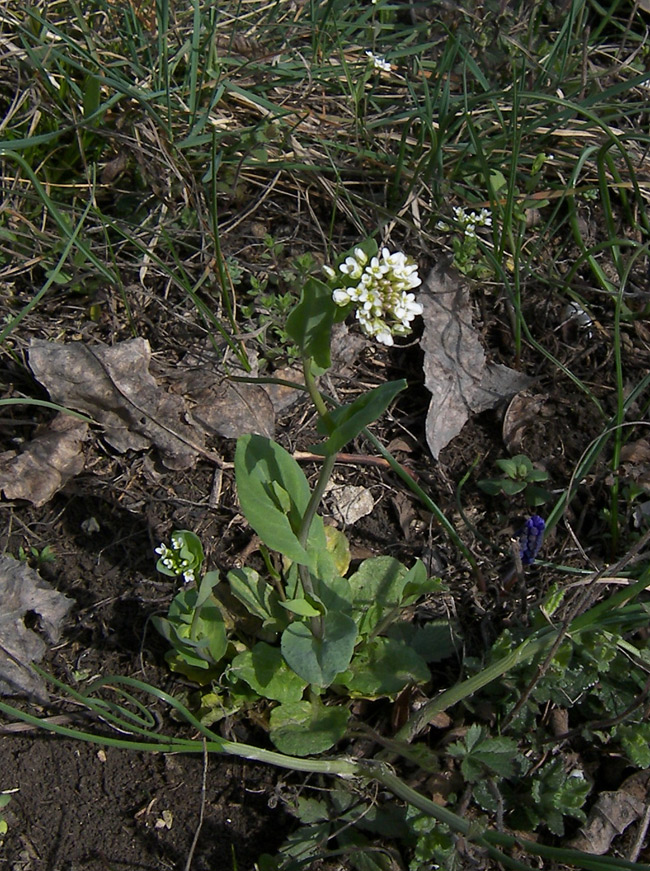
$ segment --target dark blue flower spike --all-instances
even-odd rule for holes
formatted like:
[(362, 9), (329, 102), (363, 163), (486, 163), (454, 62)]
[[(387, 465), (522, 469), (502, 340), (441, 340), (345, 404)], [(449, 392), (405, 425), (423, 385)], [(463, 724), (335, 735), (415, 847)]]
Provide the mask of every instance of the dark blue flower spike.
[(519, 550), (522, 565), (530, 565), (534, 562), (543, 542), (545, 526), (545, 522), (541, 516), (537, 515), (532, 515), (526, 522), (524, 526), (518, 534)]

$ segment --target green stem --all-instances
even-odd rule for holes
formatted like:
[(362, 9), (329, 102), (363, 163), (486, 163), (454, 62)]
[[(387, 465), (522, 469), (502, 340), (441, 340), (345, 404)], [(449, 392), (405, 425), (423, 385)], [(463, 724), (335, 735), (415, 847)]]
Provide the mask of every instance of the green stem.
[[(336, 454), (330, 454), (324, 458), (318, 478), (303, 516), (298, 533), (298, 539), (303, 548), (307, 549), (307, 545), (311, 526), (333, 471), (336, 460)], [(329, 432), (334, 426), (324, 400), (317, 386), (312, 370), (312, 362), (310, 357), (303, 357), (302, 363), (306, 388), (321, 420), (325, 423)], [(307, 566), (299, 565), (299, 572), (304, 591), (313, 596), (314, 592), (309, 570)], [(315, 638), (322, 639), (323, 635), (323, 623), (322, 616), (311, 618), (311, 628)]]
[(555, 638), (557, 630), (545, 630), (543, 635), (527, 639), (513, 651), (485, 668), (478, 674), (459, 683), (430, 700), (412, 716), (396, 735), (396, 739), (411, 742), (435, 716), (475, 693), (512, 669), (521, 662), (528, 660), (548, 647)]
[(305, 386), (316, 409), (319, 416), (324, 422), (329, 432), (333, 427), (333, 423), (323, 397), (318, 389), (312, 369), (312, 361), (310, 357), (303, 357), (302, 360), (303, 373), (305, 382)]
[(546, 846), (529, 840), (494, 831), (486, 831), (472, 836), (472, 824), (443, 806), (437, 804), (419, 793), (405, 783), (384, 765), (364, 765), (360, 762), (360, 767), (365, 767), (367, 777), (380, 783), (396, 796), (447, 826), (453, 831), (466, 837), (481, 846), (485, 847), (490, 856), (508, 867), (529, 870), (530, 866), (505, 855), (498, 847), (523, 849), (528, 853), (540, 856), (590, 871), (624, 871), (624, 869), (650, 871), (650, 866), (607, 857), (595, 856), (571, 849)]
[[(420, 500), (426, 509), (431, 512), (437, 521), (447, 534), (452, 542), (463, 555), (469, 564), (473, 572), (480, 590), (484, 592), (486, 588), (485, 579), (474, 555), (461, 538), (453, 525), (444, 514), (440, 508), (417, 483), (392, 455), (368, 429), (364, 428), (361, 433), (378, 451), (381, 455), (387, 461), (391, 468)], [(230, 376), (230, 380), (237, 382), (256, 383), (272, 383), (307, 391), (315, 402), (324, 398), (315, 386), (311, 372), (305, 374), (306, 386), (282, 379), (267, 377)], [(333, 398), (326, 396), (327, 401), (337, 408), (338, 404)], [(325, 411), (328, 419), (329, 415), (325, 406)], [(307, 385), (310, 380), (313, 387)]]
[[(136, 741), (125, 738), (114, 738), (59, 724), (31, 714), (0, 701), (0, 711), (10, 717), (57, 734), (105, 746), (152, 752), (221, 753), (290, 770), (325, 774), (345, 779), (360, 778), (381, 784), (395, 796), (483, 847), (493, 859), (519, 871), (530, 871), (530, 866), (503, 853), (500, 848), (521, 850), (590, 871), (622, 871), (627, 869), (650, 871), (650, 866), (590, 855), (574, 850), (550, 847), (499, 832), (487, 831), (475, 833), (475, 827), (468, 821), (446, 808), (436, 804), (406, 784), (384, 763), (343, 758), (323, 759), (295, 757), (241, 743), (223, 740), (194, 717), (178, 700), (161, 690), (136, 679), (118, 676), (100, 679), (92, 684), (84, 695), (36, 668), (40, 674), (80, 703), (92, 714), (106, 714), (106, 709), (101, 699), (89, 697), (88, 693), (107, 687), (126, 686), (149, 694), (172, 707), (203, 736), (201, 741), (147, 733), (134, 727), (134, 732), (147, 735), (149, 740)], [(123, 720), (129, 719), (129, 713), (125, 711)]]

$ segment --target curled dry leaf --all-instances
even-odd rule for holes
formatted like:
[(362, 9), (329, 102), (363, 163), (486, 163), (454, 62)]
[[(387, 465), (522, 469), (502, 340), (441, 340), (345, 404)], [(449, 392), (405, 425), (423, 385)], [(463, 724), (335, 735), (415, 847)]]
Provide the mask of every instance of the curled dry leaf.
[(24, 499), (38, 506), (45, 504), (67, 481), (84, 468), (82, 445), (88, 434), (88, 425), (68, 414), (60, 413), (45, 427), (41, 428), (20, 454), (10, 451), (0, 455), (0, 488), (7, 499)]
[(154, 444), (159, 450), (163, 462), (169, 469), (186, 469), (193, 465), (204, 446), (203, 434), (185, 423), (186, 408), (182, 398), (162, 389), (149, 371), (152, 350), (145, 339), (134, 339), (109, 347), (99, 346), (91, 348), (81, 343), (63, 344), (38, 340), (33, 340), (29, 354), (29, 364), (35, 376), (48, 391), (53, 401), (88, 414), (104, 426), (104, 438), (118, 451), (143, 450)]
[(41, 631), (51, 643), (57, 642), (60, 636), (62, 623), (73, 601), (53, 588), (25, 563), (19, 561), (10, 556), (0, 556), (0, 695), (25, 694), (46, 702), (48, 696), (44, 681), (30, 665), (41, 660), (47, 648), (45, 640), (33, 630), (27, 628), (24, 621), (25, 615), (32, 612), (39, 615)]
[(426, 438), (433, 456), (437, 459), (440, 452), (461, 430), (471, 413), (477, 413), (496, 406), (504, 399), (527, 387), (534, 380), (501, 364), (488, 364), (477, 333), (472, 324), (472, 308), (467, 287), (456, 270), (440, 265), (429, 274), (418, 297), (423, 306), (424, 330), (421, 343), (424, 353), (425, 384), (432, 396), (426, 423)]
[(569, 842), (568, 847), (595, 855), (604, 855), (610, 848), (613, 839), (644, 814), (647, 801), (647, 794), (650, 771), (640, 771), (627, 778), (617, 791), (602, 792), (591, 809), (587, 821), (580, 829), (578, 835)]
[(503, 441), (509, 453), (514, 455), (528, 452), (525, 446), (526, 435), (530, 432), (534, 433), (539, 427), (544, 425), (551, 412), (547, 405), (548, 397), (541, 395), (536, 395), (528, 391), (522, 391), (513, 397), (505, 413), (502, 428)]

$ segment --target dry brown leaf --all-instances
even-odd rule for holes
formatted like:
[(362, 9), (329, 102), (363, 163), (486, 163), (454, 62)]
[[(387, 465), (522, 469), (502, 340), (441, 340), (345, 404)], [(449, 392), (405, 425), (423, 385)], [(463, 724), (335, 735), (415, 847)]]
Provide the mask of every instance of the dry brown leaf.
[(175, 390), (179, 390), (192, 406), (188, 416), (188, 420), (207, 432), (219, 435), (226, 438), (235, 438), (248, 433), (253, 433), (271, 438), (274, 434), (275, 422), (275, 412), (270, 398), (261, 385), (242, 382), (234, 382), (206, 367), (202, 367), (183, 374), (175, 383)]
[(0, 695), (24, 694), (35, 697), (40, 701), (46, 701), (48, 697), (44, 681), (31, 667), (31, 663), (40, 661), (48, 646), (40, 635), (25, 626), (24, 617), (30, 611), (39, 615), (41, 629), (51, 644), (57, 642), (60, 636), (62, 623), (73, 601), (54, 589), (25, 563), (8, 556), (0, 556)]
[(650, 462), (650, 440), (643, 438), (636, 441), (627, 443), (622, 447), (620, 456), (621, 462), (625, 462), (633, 464), (638, 464)]
[(525, 436), (529, 430), (534, 431), (551, 412), (547, 407), (548, 396), (534, 394), (529, 391), (522, 391), (513, 397), (504, 415), (502, 430), (503, 441), (509, 453), (513, 455), (527, 452), (524, 445)]
[(332, 514), (338, 522), (344, 526), (351, 526), (364, 517), (372, 513), (375, 505), (375, 501), (370, 491), (365, 487), (353, 485), (330, 483), (326, 489), (330, 502)]
[(418, 297), (423, 306), (424, 330), (421, 343), (424, 353), (425, 384), (432, 396), (426, 423), (426, 438), (433, 456), (437, 459), (441, 450), (459, 433), (470, 415), (496, 406), (504, 399), (515, 394), (529, 385), (533, 379), (500, 364), (488, 364), (477, 333), (472, 324), (472, 308), (467, 287), (456, 270), (443, 266), (439, 266), (429, 274)]
[(644, 814), (647, 801), (648, 780), (650, 776), (650, 772), (642, 771), (634, 774), (627, 778), (617, 791), (602, 792), (593, 806), (585, 823), (579, 830), (579, 834), (566, 845), (571, 848), (595, 855), (603, 855), (608, 852), (613, 839)]
[(66, 407), (85, 412), (104, 426), (104, 438), (118, 451), (145, 450), (153, 443), (158, 449), (164, 464), (169, 469), (185, 469), (191, 467), (204, 447), (203, 434), (185, 423), (186, 408), (182, 398), (162, 389), (150, 373), (151, 348), (146, 340), (137, 338), (110, 347), (100, 346), (91, 348), (80, 343), (66, 344), (34, 340), (29, 351), (29, 364), (35, 376), (48, 391), (52, 400)]
[(13, 450), (0, 455), (0, 488), (7, 499), (23, 499), (31, 502), (38, 507), (43, 505), (71, 478), (84, 468), (82, 445), (88, 434), (88, 425), (68, 414), (60, 413), (46, 427), (42, 427), (19, 455)]

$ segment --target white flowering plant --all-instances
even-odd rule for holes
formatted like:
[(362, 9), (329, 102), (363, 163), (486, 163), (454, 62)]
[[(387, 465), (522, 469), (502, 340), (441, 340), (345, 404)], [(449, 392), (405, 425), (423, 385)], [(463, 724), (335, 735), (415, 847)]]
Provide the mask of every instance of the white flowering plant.
[(351, 573), (349, 544), (343, 532), (326, 525), (318, 511), (339, 451), (381, 415), (406, 384), (403, 380), (383, 384), (344, 406), (334, 407), (320, 394), (316, 378), (330, 366), (330, 344), (333, 325), (353, 312), (363, 332), (387, 345), (409, 332), (414, 318), (423, 311), (413, 292), (421, 284), (415, 262), (368, 239), (325, 268), (327, 280), (308, 278), (300, 300), (287, 319), (286, 331), (301, 352), (305, 387), (317, 411), (317, 430), (324, 438), (310, 449), (323, 457), (319, 474), (313, 489), (293, 456), (273, 440), (252, 434), (238, 438), (234, 460), (235, 480), (240, 510), (257, 537), (266, 572), (246, 566), (229, 571), (223, 581), (217, 572), (201, 573), (204, 556), (199, 538), (185, 529), (172, 533), (171, 544), (157, 547), (159, 571), (184, 580), (184, 587), (175, 597), (166, 617), (155, 617), (154, 625), (173, 646), (167, 657), (171, 667), (210, 689), (203, 694), (211, 720), (265, 698), (270, 738), (278, 749), (298, 756), (322, 752), (345, 736), (351, 713), (344, 699), (394, 697), (408, 685), (426, 684), (430, 676), (429, 663), (446, 654), (452, 641), (448, 624), (440, 634), (440, 645), (430, 645), (425, 656), (415, 650), (418, 628), (404, 622), (396, 635), (390, 631), (405, 607), (441, 587), (418, 559), (409, 569), (388, 555), (367, 559)]
[(171, 646), (165, 658), (172, 669), (202, 684), (219, 676), (220, 671), (216, 666), (225, 654), (228, 645), (223, 614), (212, 594), (213, 589), (219, 581), (218, 572), (208, 572), (201, 576), (204, 554), (202, 543), (196, 534), (188, 530), (175, 530), (171, 537), (171, 546), (161, 543), (154, 551), (158, 555), (157, 570), (168, 577), (182, 578), (185, 586), (173, 599), (166, 617), (154, 616), (152, 620), (155, 627)]
[(487, 208), (482, 208), (477, 211), (466, 209), (460, 206), (456, 206), (452, 208), (453, 221), (439, 220), (435, 228), (443, 232), (453, 234), (451, 242), (454, 255), (454, 264), (459, 271), (474, 278), (487, 277), (492, 271), (482, 255), (481, 248), (479, 243), (481, 230), (490, 230), (492, 226), (492, 212)]

